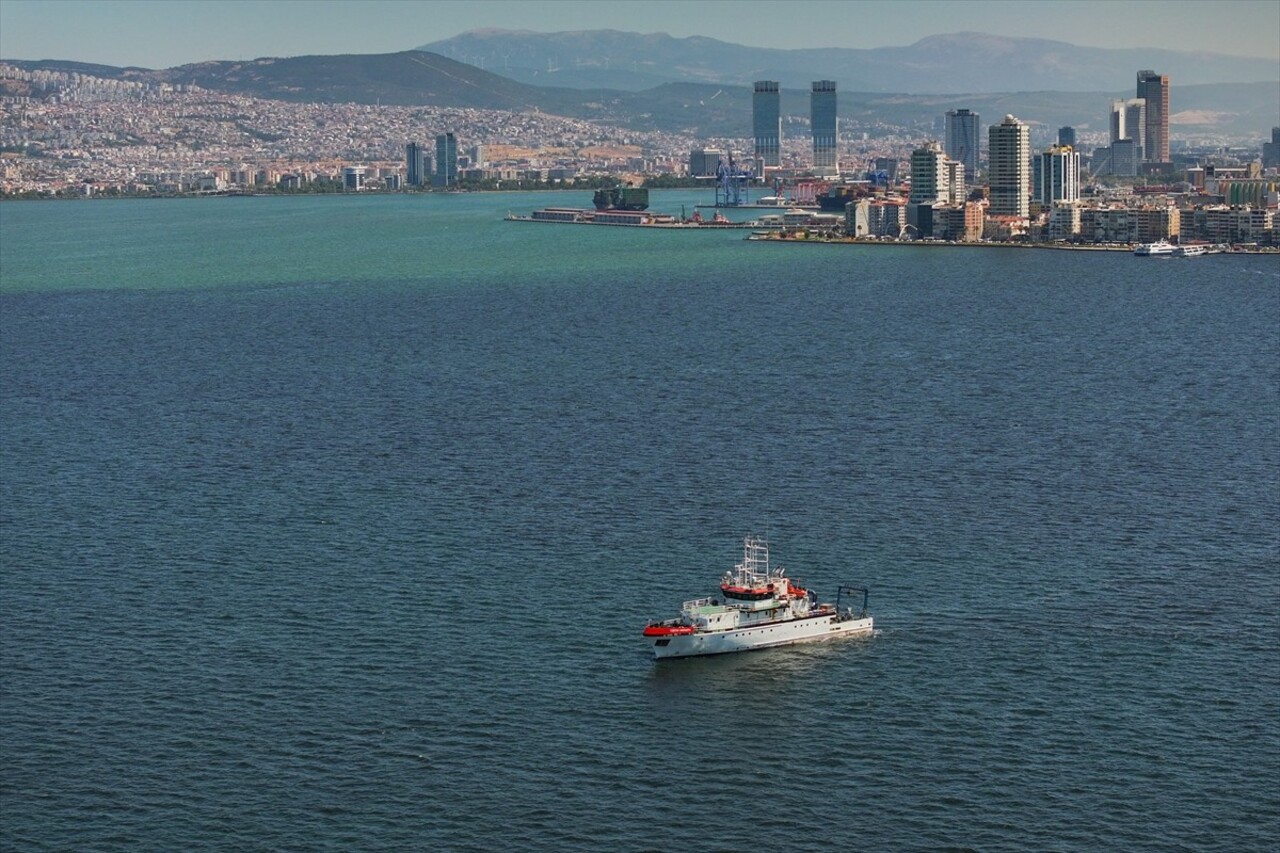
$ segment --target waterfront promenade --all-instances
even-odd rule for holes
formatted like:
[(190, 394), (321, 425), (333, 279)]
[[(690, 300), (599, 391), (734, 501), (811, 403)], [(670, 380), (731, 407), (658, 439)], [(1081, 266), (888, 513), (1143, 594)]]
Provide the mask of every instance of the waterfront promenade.
[[(930, 248), (989, 248), (1012, 249), (1043, 249), (1069, 251), (1133, 253), (1137, 244), (1080, 244), (1052, 242), (906, 240), (861, 238), (821, 235), (798, 236), (794, 233), (772, 232), (766, 233), (754, 232), (743, 239), (755, 242), (776, 242), (792, 244), (883, 246)], [(1216, 245), (1208, 248), (1206, 255), (1221, 254), (1280, 254), (1280, 247), (1266, 246)]]

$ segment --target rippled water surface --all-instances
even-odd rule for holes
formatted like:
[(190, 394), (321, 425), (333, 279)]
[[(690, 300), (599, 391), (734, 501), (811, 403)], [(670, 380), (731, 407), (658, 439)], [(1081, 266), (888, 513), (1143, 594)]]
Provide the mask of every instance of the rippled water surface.
[[(502, 213), (585, 195), (239, 199), (0, 205), (0, 849), (791, 850), (1265, 850), (1280, 839), (1280, 266), (1274, 256), (1165, 260), (1096, 253), (743, 244), (741, 231), (699, 234), (503, 223)], [(775, 559), (828, 597), (840, 581), (870, 586), (875, 639), (654, 665), (638, 638), (642, 624), (712, 590), (749, 530), (769, 535)], [(658, 195), (669, 211), (696, 198)]]

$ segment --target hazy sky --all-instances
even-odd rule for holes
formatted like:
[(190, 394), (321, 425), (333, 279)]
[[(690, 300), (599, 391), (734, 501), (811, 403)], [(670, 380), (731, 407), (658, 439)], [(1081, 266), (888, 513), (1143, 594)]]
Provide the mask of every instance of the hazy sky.
[(742, 44), (772, 48), (906, 46), (927, 35), (964, 31), (1047, 38), (1100, 47), (1161, 47), (1276, 59), (1280, 76), (1280, 0), (969, 0), (736, 0), (460, 0), (5, 0), (0, 0), (0, 58), (55, 59), (159, 68), (206, 60), (345, 53), (383, 53), (409, 49), (470, 30), (487, 27), (541, 31), (604, 29), (707, 36)]

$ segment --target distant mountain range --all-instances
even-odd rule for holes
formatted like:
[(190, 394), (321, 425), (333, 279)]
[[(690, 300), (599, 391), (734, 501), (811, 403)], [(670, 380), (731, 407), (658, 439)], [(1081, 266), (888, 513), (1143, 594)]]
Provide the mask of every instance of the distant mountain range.
[(373, 103), (514, 110), (537, 108), (572, 116), (591, 95), (580, 90), (563, 90), (524, 84), (436, 54), (411, 50), (388, 54), (313, 55), (284, 58), (261, 58), (245, 61), (208, 61), (159, 70), (113, 67), (55, 60), (26, 61), (2, 60), (22, 68), (70, 71), (95, 76), (147, 82), (196, 85), (206, 89), (288, 101)]
[[(750, 137), (751, 91), (749, 84), (667, 82), (639, 91), (601, 88), (593, 89), (529, 85), (437, 54), (416, 50), (390, 54), (317, 56), (198, 63), (160, 70), (122, 68), (56, 60), (2, 60), (22, 68), (60, 70), (108, 78), (196, 85), (216, 91), (298, 102), (345, 102), (394, 105), (420, 105), (542, 112), (604, 122), (634, 129), (686, 133), (694, 137)], [(917, 129), (922, 138), (935, 135), (933, 127), (947, 109), (969, 107), (991, 122), (1009, 112), (1052, 130), (1065, 123), (1084, 129), (1103, 129), (1110, 98), (1132, 95), (1131, 74), (1108, 88), (1089, 92), (1021, 91), (1015, 93), (899, 94), (840, 89), (839, 114), (846, 129), (880, 123)], [(1222, 133), (1259, 138), (1280, 122), (1280, 82), (1181, 86), (1175, 79), (1172, 92), (1175, 133), (1184, 119), (1213, 126)], [(782, 112), (808, 120), (808, 82), (782, 91)], [(0, 94), (38, 95), (19, 81), (0, 80)]]
[(1241, 58), (1209, 53), (1150, 49), (1112, 49), (1084, 47), (1054, 40), (1006, 37), (974, 32), (929, 36), (907, 47), (779, 49), (749, 47), (703, 37), (675, 38), (664, 33), (644, 34), (606, 30), (548, 33), (484, 28), (420, 47), (522, 82), (546, 86), (643, 90), (668, 82), (694, 82), (739, 85), (762, 79), (779, 80), (784, 87), (804, 88), (813, 80), (833, 79), (846, 91), (938, 94), (958, 92), (995, 93), (1012, 89), (1044, 91), (1110, 91), (1132, 88), (1138, 69), (1153, 69), (1170, 76), (1174, 86), (1280, 80), (1280, 64), (1273, 60)]

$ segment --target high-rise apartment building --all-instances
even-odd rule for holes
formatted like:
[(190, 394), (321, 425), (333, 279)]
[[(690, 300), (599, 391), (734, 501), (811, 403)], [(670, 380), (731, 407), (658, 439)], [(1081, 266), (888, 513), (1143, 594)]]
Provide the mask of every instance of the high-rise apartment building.
[(1126, 122), (1126, 101), (1122, 99), (1113, 99), (1108, 114), (1109, 142), (1113, 143), (1125, 138)]
[(954, 160), (948, 159), (943, 163), (947, 176), (948, 187), (947, 200), (948, 204), (964, 204), (966, 200), (966, 192), (965, 169), (964, 164)]
[(689, 176), (694, 177), (701, 177), (716, 176), (719, 164), (726, 159), (723, 151), (719, 149), (700, 149), (691, 149), (689, 161)]
[(811, 128), (813, 147), (813, 166), (815, 174), (821, 177), (839, 177), (838, 154), (837, 106), (836, 82), (829, 80), (812, 82), (811, 99)]
[(344, 167), (342, 174), (343, 176), (343, 185), (344, 191), (361, 191), (364, 187), (364, 181), (366, 173), (366, 168), (362, 166)]
[(1141, 98), (1127, 99), (1125, 104), (1124, 127), (1124, 134), (1123, 139), (1132, 140), (1139, 159), (1143, 158), (1148, 150), (1147, 115), (1147, 105), (1145, 100)]
[(1054, 146), (1038, 156), (1038, 168), (1034, 169), (1035, 175), (1035, 199), (1047, 208), (1051, 207), (1056, 203), (1080, 201), (1080, 155), (1069, 146)]
[(766, 167), (778, 167), (780, 163), (781, 133), (780, 84), (776, 81), (756, 81), (753, 88), (753, 130), (755, 158), (762, 171)]
[(451, 131), (437, 136), (435, 141), (436, 145), (436, 170), (433, 183), (439, 187), (451, 187), (457, 183), (457, 144), (456, 137)]
[(1142, 161), (1141, 156), (1141, 148), (1133, 138), (1114, 141), (1110, 147), (1110, 163), (1109, 170), (1105, 172), (1094, 170), (1099, 174), (1107, 174), (1119, 176), (1137, 176)]
[(939, 222), (935, 220), (934, 212), (941, 211), (945, 205), (963, 205), (965, 201), (965, 168), (963, 163), (948, 158), (937, 141), (929, 141), (911, 153), (911, 191), (908, 199), (907, 214), (908, 224), (916, 228), (916, 237), (938, 236)]
[(1140, 160), (1146, 148), (1147, 132), (1146, 120), (1147, 112), (1145, 99), (1139, 98), (1112, 100), (1110, 116), (1110, 139), (1112, 143), (1124, 140), (1131, 141)]
[(989, 203), (990, 214), (994, 216), (1007, 216), (1028, 217), (1031, 191), (1031, 159), (1029, 126), (1010, 115), (1006, 115), (1001, 124), (989, 126), (988, 163), (988, 172), (990, 196)]
[(1280, 127), (1273, 127), (1271, 131), (1271, 142), (1263, 142), (1262, 151), (1262, 164), (1264, 168), (1280, 167)]
[(1137, 97), (1143, 99), (1146, 105), (1145, 124), (1144, 161), (1166, 163), (1170, 161), (1169, 144), (1170, 89), (1168, 75), (1159, 75), (1150, 70), (1142, 70), (1137, 73)]
[(948, 157), (964, 164), (966, 181), (973, 184), (977, 175), (980, 156), (980, 116), (968, 109), (950, 110), (945, 115), (945, 125), (944, 148)]
[(965, 169), (963, 163), (948, 158), (937, 141), (928, 141), (911, 153), (911, 186), (909, 204), (936, 203), (960, 204), (965, 201)]
[(935, 141), (929, 141), (911, 153), (911, 187), (908, 202), (912, 204), (943, 202), (947, 201), (949, 188), (947, 167), (947, 157), (939, 143)]
[(412, 186), (421, 186), (429, 184), (430, 180), (432, 160), (429, 150), (417, 143), (411, 142), (406, 145), (406, 183)]

